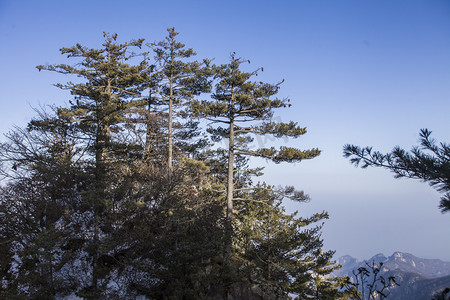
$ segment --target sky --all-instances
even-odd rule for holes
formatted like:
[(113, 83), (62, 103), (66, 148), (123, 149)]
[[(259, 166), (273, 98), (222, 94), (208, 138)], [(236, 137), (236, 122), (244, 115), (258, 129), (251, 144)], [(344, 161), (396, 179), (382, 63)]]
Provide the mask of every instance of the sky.
[[(52, 84), (74, 80), (59, 74), (38, 72), (35, 65), (71, 62), (59, 53), (59, 48), (72, 46), (78, 43), (93, 48), (101, 46), (103, 32), (118, 33), (119, 41), (123, 42), (138, 38), (152, 42), (164, 39), (168, 26), (180, 31), (179, 40), (195, 50), (198, 58), (214, 58), (215, 64), (227, 63), (231, 52), (250, 60), (249, 70), (264, 67), (257, 80), (274, 83), (284, 80), (278, 97), (291, 99), (292, 108), (275, 113), (274, 120), (287, 122), (291, 120), (308, 129), (307, 134), (296, 140), (282, 140), (276, 144), (305, 149), (318, 147), (323, 153), (315, 159), (293, 164), (274, 164), (254, 159), (253, 164), (267, 167), (261, 180), (273, 185), (293, 185), (310, 195), (311, 201), (304, 204), (285, 202), (289, 211), (298, 210), (300, 215), (305, 216), (324, 210), (330, 215), (323, 228), (324, 249), (336, 251), (335, 258), (346, 254), (365, 260), (380, 252), (390, 256), (395, 251), (407, 252), (423, 258), (438, 258), (450, 262), (450, 214), (441, 214), (438, 208), (440, 194), (425, 183), (410, 179), (394, 179), (390, 171), (374, 168), (362, 169), (353, 167), (341, 154), (345, 143), (372, 147), (386, 153), (398, 145), (406, 149), (418, 144), (420, 128), (428, 128), (438, 141), (449, 142), (450, 117), (450, 1), (442, 0), (358, 0), (200, 1), (135, 1), (47, 1), (0, 1), (0, 134), (5, 134), (15, 126), (24, 126), (35, 114), (33, 108), (52, 104), (66, 105), (72, 96), (66, 91), (59, 90)], [(254, 144), (269, 146), (271, 141), (263, 139)]]

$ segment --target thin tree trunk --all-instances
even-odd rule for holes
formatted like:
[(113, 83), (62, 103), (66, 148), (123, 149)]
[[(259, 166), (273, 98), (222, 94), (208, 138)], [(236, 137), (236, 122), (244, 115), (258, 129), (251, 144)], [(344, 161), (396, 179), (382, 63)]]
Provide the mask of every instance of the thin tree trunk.
[[(226, 223), (225, 242), (226, 242), (225, 249), (225, 254), (224, 261), (226, 276), (227, 279), (225, 283), (224, 290), (224, 299), (231, 299), (231, 284), (230, 280), (231, 270), (231, 258), (233, 235), (233, 205), (234, 183), (234, 140), (235, 136), (234, 129), (234, 120), (235, 119), (231, 118), (229, 129), (229, 137), (228, 160), (227, 197)], [(231, 109), (234, 104), (234, 96), (232, 91), (231, 104)]]
[[(228, 161), (228, 167), (227, 190), (227, 207), (226, 216), (227, 222), (231, 227), (233, 219), (233, 204), (234, 182), (234, 140), (235, 136), (234, 127), (234, 118), (232, 117), (230, 121), (229, 130), (229, 138)], [(230, 241), (227, 246), (227, 252), (231, 254), (231, 231), (230, 233)], [(231, 108), (233, 108), (234, 102), (234, 94), (232, 89), (231, 103), (230, 104)]]
[(169, 105), (169, 109), (168, 140), (168, 177), (169, 183), (171, 182), (173, 169), (173, 164), (172, 162), (173, 158), (172, 127), (172, 123), (173, 115), (172, 117), (173, 111), (173, 75), (171, 75), (170, 80), (170, 86)]
[(233, 219), (233, 201), (234, 183), (233, 178), (234, 180), (234, 123), (235, 122), (231, 121), (230, 126), (229, 146), (228, 153), (228, 168), (227, 191), (227, 209), (226, 214), (227, 222), (231, 224)]

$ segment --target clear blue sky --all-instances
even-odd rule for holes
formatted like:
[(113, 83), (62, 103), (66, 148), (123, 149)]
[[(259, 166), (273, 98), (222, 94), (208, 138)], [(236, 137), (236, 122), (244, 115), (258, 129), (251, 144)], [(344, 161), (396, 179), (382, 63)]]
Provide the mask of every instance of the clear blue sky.
[(60, 75), (36, 71), (35, 66), (40, 64), (69, 62), (58, 53), (60, 48), (80, 43), (90, 47), (98, 47), (102, 40), (102, 31), (117, 32), (121, 41), (144, 37), (150, 42), (164, 38), (167, 27), (175, 27), (181, 40), (197, 51), (199, 57), (214, 57), (216, 63), (225, 63), (231, 51), (251, 60), (251, 68), (263, 66), (265, 70), (257, 79), (274, 83), (285, 78), (279, 96), (291, 98), (293, 107), (276, 115), (282, 121), (293, 120), (308, 128), (308, 134), (298, 140), (287, 141), (288, 146), (319, 147), (324, 154), (313, 160), (293, 165), (260, 163), (267, 166), (264, 178), (268, 183), (294, 185), (308, 193), (312, 199), (310, 203), (300, 205), (287, 203), (289, 209), (298, 209), (303, 216), (322, 210), (330, 212), (330, 220), (325, 223), (323, 234), (326, 248), (336, 250), (336, 256), (347, 254), (365, 259), (379, 252), (390, 255), (396, 250), (409, 252), (422, 257), (450, 260), (450, 214), (443, 215), (438, 211), (439, 194), (427, 185), (418, 181), (394, 179), (387, 170), (354, 168), (342, 156), (343, 144), (371, 145), (382, 151), (390, 151), (396, 144), (408, 149), (417, 143), (420, 128), (429, 128), (437, 140), (450, 142), (450, 1), (376, 0), (243, 1), (0, 1), (0, 133), (6, 133), (13, 125), (24, 126), (33, 115), (32, 106), (67, 103), (71, 96), (51, 85), (70, 79)]

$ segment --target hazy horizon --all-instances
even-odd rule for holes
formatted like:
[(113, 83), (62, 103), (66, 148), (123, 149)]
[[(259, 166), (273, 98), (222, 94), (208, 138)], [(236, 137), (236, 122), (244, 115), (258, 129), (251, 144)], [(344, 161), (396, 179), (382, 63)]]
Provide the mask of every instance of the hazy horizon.
[(303, 204), (285, 202), (289, 210), (298, 210), (302, 216), (325, 210), (331, 215), (323, 227), (324, 249), (336, 251), (335, 258), (346, 255), (365, 260), (380, 252), (388, 256), (395, 251), (407, 252), (422, 258), (436, 258), (450, 262), (450, 214), (441, 214), (438, 208), (440, 194), (427, 184), (417, 180), (397, 179), (387, 170), (354, 168), (342, 155), (342, 147), (348, 143), (388, 152), (397, 145), (409, 150), (418, 143), (420, 128), (427, 128), (433, 132), (432, 137), (441, 142), (449, 142), (450, 117), (450, 1), (330, 1), (192, 1), (171, 1), (170, 5), (157, 1), (45, 1), (0, 1), (0, 66), (1, 135), (15, 126), (24, 126), (35, 114), (32, 107), (67, 104), (71, 97), (70, 92), (58, 90), (53, 84), (74, 79), (50, 72), (38, 72), (35, 67), (40, 64), (71, 63), (58, 49), (79, 44), (97, 48), (102, 42), (102, 32), (118, 33), (119, 42), (141, 37), (152, 43), (165, 37), (167, 27), (175, 27), (181, 41), (196, 51), (198, 59), (213, 57), (216, 64), (226, 63), (231, 52), (250, 60), (249, 70), (264, 67), (257, 80), (276, 83), (284, 79), (279, 95), (291, 99), (292, 108), (274, 116), (283, 121), (293, 120), (308, 128), (308, 133), (299, 139), (279, 142), (304, 149), (316, 147), (323, 151), (318, 158), (296, 164), (273, 164), (260, 160), (253, 162), (267, 167), (261, 180), (274, 185), (293, 185), (310, 195), (311, 202)]

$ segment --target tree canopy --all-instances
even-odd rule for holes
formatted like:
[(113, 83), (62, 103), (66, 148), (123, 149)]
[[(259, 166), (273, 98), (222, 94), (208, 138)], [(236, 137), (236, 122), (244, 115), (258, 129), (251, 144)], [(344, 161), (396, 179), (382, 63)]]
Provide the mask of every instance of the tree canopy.
[[(306, 134), (306, 129), (295, 122), (277, 123), (272, 121), (274, 110), (290, 108), (289, 100), (276, 98), (280, 85), (253, 81), (256, 72), (243, 72), (240, 66), (247, 61), (232, 54), (229, 63), (214, 66), (209, 59), (193, 62), (194, 51), (175, 39), (177, 33), (170, 27), (165, 41), (148, 44), (154, 56), (143, 50), (144, 39), (119, 44), (117, 34), (104, 34), (104, 42), (99, 49), (78, 45), (60, 50), (71, 63), (36, 67), (41, 71), (49, 71), (77, 77), (77, 82), (59, 83), (57, 87), (70, 91), (72, 99), (67, 106), (53, 106), (39, 110), (26, 128), (15, 128), (6, 135), (7, 141), (0, 145), (1, 172), (3, 179), (0, 191), (0, 250), (1, 298), (53, 299), (71, 295), (89, 299), (128, 299), (143, 296), (152, 299), (287, 299), (294, 295), (301, 299), (320, 299), (346, 297), (338, 288), (338, 280), (329, 276), (337, 267), (331, 260), (334, 252), (322, 250), (321, 229), (329, 214), (321, 212), (308, 217), (286, 212), (282, 205), (284, 198), (300, 202), (309, 200), (309, 196), (291, 186), (276, 188), (264, 182), (253, 183), (253, 177), (262, 174), (263, 167), (249, 168), (249, 157), (261, 157), (277, 163), (289, 163), (313, 158), (321, 153), (318, 149), (303, 150), (286, 146), (254, 149), (249, 146), (255, 134), (294, 138)], [(213, 144), (223, 138), (229, 142), (224, 150)], [(205, 121), (214, 124), (208, 128), (198, 125)]]

